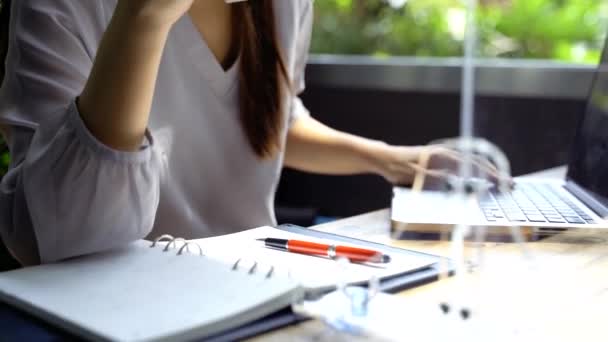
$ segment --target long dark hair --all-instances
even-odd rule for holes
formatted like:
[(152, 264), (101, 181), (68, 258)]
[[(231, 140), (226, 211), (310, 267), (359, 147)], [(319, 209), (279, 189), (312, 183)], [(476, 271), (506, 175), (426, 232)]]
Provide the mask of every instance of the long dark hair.
[(233, 4), (233, 33), (240, 43), (241, 63), (240, 67), (239, 98), (241, 125), (252, 149), (259, 158), (272, 158), (281, 148), (281, 132), (283, 128), (284, 116), (284, 93), (290, 90), (290, 82), (279, 45), (273, 0), (250, 0)]

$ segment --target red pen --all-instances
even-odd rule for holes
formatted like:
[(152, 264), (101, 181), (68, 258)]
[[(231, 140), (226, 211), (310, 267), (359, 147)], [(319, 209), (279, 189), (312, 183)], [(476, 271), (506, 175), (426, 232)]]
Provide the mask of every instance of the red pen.
[(334, 245), (330, 245), (312, 242), (297, 240), (293, 240), (270, 238), (266, 238), (264, 239), (256, 239), (265, 243), (265, 246), (282, 250), (292, 252), (310, 255), (314, 255), (327, 256), (333, 259), (340, 257), (344, 257), (353, 262), (390, 263), (390, 256), (377, 251), (362, 248)]

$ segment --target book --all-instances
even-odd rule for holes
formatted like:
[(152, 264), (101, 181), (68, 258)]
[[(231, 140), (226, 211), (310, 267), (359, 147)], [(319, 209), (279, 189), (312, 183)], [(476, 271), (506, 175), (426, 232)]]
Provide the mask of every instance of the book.
[[(264, 237), (295, 238), (313, 241), (337, 243), (341, 238), (324, 233), (311, 234), (307, 229), (262, 227), (230, 235), (187, 241), (179, 239), (152, 241), (141, 240), (117, 249), (60, 262), (0, 273), (0, 300), (85, 339), (107, 341), (159, 341), (200, 339), (243, 326), (285, 308), (313, 291), (326, 291), (339, 282), (362, 283), (374, 276), (387, 279), (426, 268), (437, 262), (437, 258), (428, 255), (386, 247), (392, 258), (388, 265), (339, 264), (330, 259), (297, 254), (269, 249), (254, 239)], [(359, 246), (364, 242), (353, 241), (338, 243)]]

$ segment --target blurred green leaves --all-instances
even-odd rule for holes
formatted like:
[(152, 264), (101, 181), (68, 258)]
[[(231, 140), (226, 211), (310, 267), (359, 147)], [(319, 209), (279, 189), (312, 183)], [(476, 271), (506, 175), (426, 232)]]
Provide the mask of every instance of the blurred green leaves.
[[(406, 2), (394, 0), (319, 0), (314, 3), (316, 8), (312, 53), (359, 54), (382, 56), (462, 56), (462, 41), (464, 26), (464, 6), (461, 0), (410, 0)], [(608, 6), (602, 0), (481, 0), (477, 15), (480, 39), (479, 55), (486, 57), (553, 59), (581, 63), (594, 63), (598, 61), (605, 34)]]

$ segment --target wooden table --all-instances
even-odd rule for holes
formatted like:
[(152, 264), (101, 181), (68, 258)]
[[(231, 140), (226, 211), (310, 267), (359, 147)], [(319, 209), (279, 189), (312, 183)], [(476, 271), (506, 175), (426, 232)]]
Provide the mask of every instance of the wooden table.
[[(447, 302), (457, 310), (461, 302), (470, 303), (474, 314), (476, 309), (489, 324), (498, 326), (494, 340), (608, 341), (608, 331), (604, 327), (604, 321), (608, 319), (608, 233), (583, 233), (567, 232), (538, 241), (526, 243), (522, 246), (512, 243), (487, 242), (480, 246), (468, 242), (464, 250), (467, 257), (482, 252), (485, 256), (481, 263), (459, 277), (448, 278), (397, 294), (408, 302), (410, 311), (429, 312), (429, 307), (439, 308), (440, 302)], [(449, 241), (390, 240), (390, 222), (388, 209), (311, 227), (312, 229), (371, 239), (400, 247), (453, 258)], [(356, 340), (352, 337), (327, 333), (327, 328), (320, 321), (311, 321), (261, 336), (254, 340), (275, 341), (293, 340), (304, 341), (313, 340), (317, 341)], [(558, 168), (530, 176), (564, 177), (565, 168)], [(425, 324), (425, 316), (403, 324)], [(443, 318), (433, 316), (438, 321), (437, 326), (440, 330)], [(472, 335), (465, 336), (474, 340), (478, 337), (472, 329)], [(409, 336), (405, 334), (395, 339), (404, 340)]]

